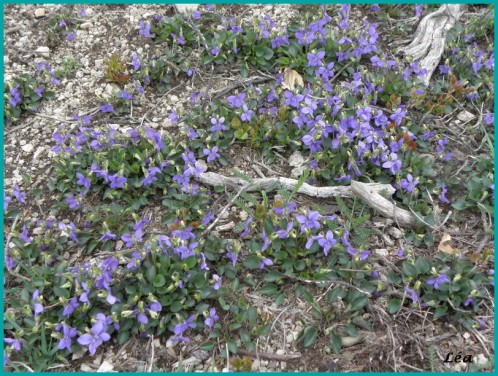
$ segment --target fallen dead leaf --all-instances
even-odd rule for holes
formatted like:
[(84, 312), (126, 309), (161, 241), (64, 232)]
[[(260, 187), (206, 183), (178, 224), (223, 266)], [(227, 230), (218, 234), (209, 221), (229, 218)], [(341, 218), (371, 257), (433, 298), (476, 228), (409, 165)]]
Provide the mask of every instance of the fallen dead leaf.
[(301, 86), (304, 87), (304, 81), (302, 77), (299, 73), (294, 70), (290, 68), (286, 68), (283, 73), (284, 79), (282, 83), (282, 88), (290, 90), (294, 90), (295, 88), (296, 83)]
[(442, 237), (440, 242), (438, 246), (438, 250), (448, 254), (454, 254), (458, 252), (458, 249), (453, 248), (450, 244), (448, 244), (451, 240), (451, 235), (445, 232)]

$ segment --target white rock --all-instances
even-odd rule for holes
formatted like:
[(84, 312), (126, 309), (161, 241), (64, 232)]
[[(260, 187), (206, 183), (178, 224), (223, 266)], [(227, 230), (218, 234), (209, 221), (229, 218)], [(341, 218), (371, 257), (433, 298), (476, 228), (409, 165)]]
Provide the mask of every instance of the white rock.
[(82, 23), (80, 26), (81, 29), (91, 29), (93, 27), (93, 23), (91, 22), (84, 22), (86, 23)]
[(190, 14), (195, 10), (197, 10), (199, 6), (199, 4), (175, 4), (177, 11), (183, 14), (189, 15)]
[(102, 68), (104, 61), (103, 59), (98, 59), (96, 60), (95, 61), (95, 68), (98, 69)]
[(467, 332), (466, 331), (463, 335), (463, 336), (466, 340), (470, 339), (471, 335)]
[(240, 219), (243, 221), (247, 220), (248, 216), (247, 212), (243, 211), (242, 210), (239, 214)]
[(37, 55), (45, 57), (49, 57), (50, 53), (50, 51), (49, 47), (44, 46), (40, 46), (42, 47), (37, 48), (35, 52)]
[(277, 355), (285, 355), (286, 351), (282, 349), (278, 349), (276, 352)]
[(403, 232), (397, 228), (393, 227), (389, 227), (387, 230), (387, 233), (391, 236), (396, 239), (401, 239), (403, 236)]
[(20, 140), (19, 142), (20, 146), (22, 146), (26, 145), (27, 141), (26, 143), (26, 140)]
[(386, 257), (390, 254), (389, 253), (387, 249), (375, 249), (374, 252), (375, 254)]
[(296, 167), (291, 171), (291, 177), (294, 178), (298, 178), (303, 174), (305, 170), (305, 166), (303, 165)]
[(34, 148), (35, 147), (31, 144), (27, 144), (21, 147), (23, 151), (29, 153), (33, 152)]
[(40, 18), (45, 16), (45, 9), (43, 8), (38, 8), (36, 9), (35, 10), (35, 18)]
[(481, 366), (484, 366), (488, 364), (488, 358), (485, 357), (484, 354), (478, 354), (474, 359), (474, 363)]
[(113, 365), (106, 360), (105, 359), (98, 369), (97, 372), (112, 372), (114, 367)]
[(298, 151), (296, 151), (290, 156), (289, 161), (289, 165), (294, 167), (298, 167), (304, 164), (305, 162), (305, 160), (301, 153)]
[(457, 118), (464, 123), (472, 120), (476, 117), (473, 114), (465, 110), (461, 112), (457, 115)]
[(84, 372), (94, 372), (94, 370), (86, 364), (82, 364), (80, 368), (81, 371)]
[(174, 95), (171, 95), (170, 97), (170, 101), (173, 103), (177, 103), (179, 100), (178, 96)]

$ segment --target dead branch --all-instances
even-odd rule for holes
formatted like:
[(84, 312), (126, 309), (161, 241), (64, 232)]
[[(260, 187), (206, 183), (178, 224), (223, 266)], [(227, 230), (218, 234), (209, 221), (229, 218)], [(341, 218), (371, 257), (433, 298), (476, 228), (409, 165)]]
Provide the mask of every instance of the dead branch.
[[(387, 195), (391, 195), (396, 191), (390, 184), (352, 182), (350, 186), (328, 187), (315, 187), (305, 183), (300, 186), (297, 192), (308, 196), (320, 198), (341, 197), (357, 197), (385, 217), (397, 220), (400, 225), (406, 227), (412, 227), (418, 224), (412, 214), (406, 210), (398, 208), (388, 200), (381, 196), (380, 192), (385, 191)], [(222, 186), (231, 188), (237, 190), (244, 190), (248, 192), (255, 191), (272, 191), (281, 188), (293, 191), (298, 184), (298, 180), (282, 177), (253, 179), (249, 185), (245, 180), (238, 178), (225, 176), (212, 172), (205, 172), (195, 179), (204, 184), (212, 186)]]
[(420, 68), (427, 69), (427, 74), (421, 78), (422, 82), (426, 85), (428, 85), (431, 77), (439, 62), (444, 51), (445, 41), (447, 33), (456, 23), (467, 7), (462, 4), (446, 4), (441, 6), (438, 10), (424, 17), (418, 26), (413, 40), (409, 45), (399, 49), (399, 51), (404, 53), (415, 61), (420, 60)]
[(300, 354), (290, 355), (283, 355), (271, 353), (259, 352), (260, 351), (252, 352), (248, 351), (244, 349), (237, 349), (237, 354), (240, 355), (253, 357), (257, 358), (257, 357), (270, 360), (283, 361), (287, 361), (300, 358), (301, 356)]

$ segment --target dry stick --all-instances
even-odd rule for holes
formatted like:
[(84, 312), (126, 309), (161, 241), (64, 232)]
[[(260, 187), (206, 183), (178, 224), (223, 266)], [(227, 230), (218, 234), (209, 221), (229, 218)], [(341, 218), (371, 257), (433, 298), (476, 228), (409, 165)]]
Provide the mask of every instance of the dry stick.
[(154, 337), (152, 334), (151, 341), (151, 357), (149, 366), (147, 372), (152, 372), (153, 365), (154, 361), (154, 349), (155, 351), (154, 342)]
[(284, 361), (284, 362), (300, 358), (301, 356), (300, 354), (290, 355), (283, 355), (271, 353), (262, 352), (256, 351), (254, 352), (248, 351), (244, 349), (238, 349), (236, 353), (244, 356), (248, 356), (256, 358), (259, 357), (264, 359), (280, 361)]
[[(327, 187), (315, 187), (305, 183), (300, 186), (296, 193), (304, 194), (313, 197), (323, 198), (338, 197), (358, 197), (369, 206), (376, 210), (386, 218), (394, 218), (402, 227), (413, 227), (418, 224), (415, 217), (408, 211), (397, 207), (379, 194), (380, 191), (385, 191), (392, 195), (395, 190), (390, 184), (370, 183), (364, 183), (352, 181), (351, 186)], [(283, 177), (260, 179), (253, 179), (250, 186), (243, 180), (238, 178), (228, 177), (212, 172), (205, 172), (195, 179), (201, 183), (213, 186), (221, 185), (235, 189), (243, 188), (249, 191), (263, 190), (268, 191), (274, 190), (280, 187), (292, 191), (298, 184), (297, 180)]]
[(272, 77), (254, 77), (234, 84), (219, 90), (213, 92), (211, 96), (214, 99), (229, 93), (239, 87), (241, 87), (250, 84), (257, 84), (264, 83), (275, 79)]
[(21, 129), (25, 127), (27, 127), (31, 126), (34, 122), (34, 120), (30, 122), (29, 122), (26, 124), (20, 124), (14, 127), (9, 128), (9, 129), (4, 131), (4, 136), (6, 136)]
[(444, 49), (447, 31), (452, 28), (463, 13), (466, 7), (465, 5), (457, 4), (450, 4), (448, 5), (443, 5), (436, 11), (424, 17), (418, 26), (413, 41), (407, 46), (399, 49), (400, 52), (403, 52), (414, 60), (420, 60), (420, 67), (427, 69), (427, 74), (420, 79), (427, 87), (428, 83), (440, 60)]
[(146, 117), (150, 111), (158, 106), (160, 102), (163, 98), (174, 90), (181, 86), (183, 84), (179, 84), (162, 95), (153, 107), (152, 107), (143, 115), (140, 125), (143, 125), (143, 123)]
[(236, 199), (240, 196), (243, 191), (250, 188), (252, 184), (247, 184), (242, 187), (241, 187), (237, 193), (226, 205), (219, 214), (216, 219), (212, 222), (210, 226), (208, 227), (201, 233), (200, 238), (204, 237), (205, 235), (211, 231), (211, 230), (221, 218), (226, 211), (233, 205)]
[(278, 321), (282, 314), (288, 310), (290, 306), (288, 306), (280, 312), (274, 320), (271, 326), (265, 345), (265, 349), (268, 349), (271, 333), (272, 332), (275, 325)]
[(337, 280), (310, 280), (299, 277), (290, 276), (286, 275), (285, 277), (287, 277), (303, 282), (308, 283), (312, 283), (316, 284), (321, 283), (327, 283), (341, 285), (347, 287), (352, 288), (370, 297), (371, 295), (370, 293), (359, 288), (354, 285), (351, 284), (343, 281)]

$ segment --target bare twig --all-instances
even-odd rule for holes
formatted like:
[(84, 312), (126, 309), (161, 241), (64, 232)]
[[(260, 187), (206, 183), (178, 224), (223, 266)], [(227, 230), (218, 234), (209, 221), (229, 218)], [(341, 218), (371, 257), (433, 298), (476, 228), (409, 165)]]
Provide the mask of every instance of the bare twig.
[(183, 84), (179, 84), (162, 95), (153, 107), (149, 108), (145, 114), (143, 116), (141, 120), (140, 125), (143, 125), (144, 120), (145, 122), (146, 117), (151, 110), (158, 107), (160, 102), (162, 101), (165, 96), (169, 94), (176, 89), (182, 85)]
[(255, 358), (259, 356), (261, 358), (270, 360), (283, 361), (287, 361), (297, 359), (301, 357), (301, 355), (300, 354), (288, 355), (282, 354), (284, 355), (262, 352), (256, 351), (254, 352), (248, 351), (244, 349), (239, 349), (238, 348), (237, 353), (244, 356), (248, 356), (253, 357)]
[(253, 77), (247, 79), (243, 81), (240, 81), (232, 85), (226, 87), (222, 89), (212, 92), (210, 96), (213, 99), (223, 96), (240, 87), (250, 84), (257, 84), (264, 83), (275, 79), (272, 77)]
[(252, 184), (245, 184), (245, 185), (241, 187), (237, 193), (225, 206), (221, 211), (214, 221), (201, 233), (200, 238), (204, 237), (206, 234), (210, 232), (212, 228), (216, 225), (226, 211), (233, 205), (235, 201), (244, 191), (249, 189), (251, 185)]
[(154, 360), (155, 352), (154, 340), (154, 336), (152, 334), (151, 339), (151, 349), (150, 364), (149, 364), (147, 372), (152, 372)]

